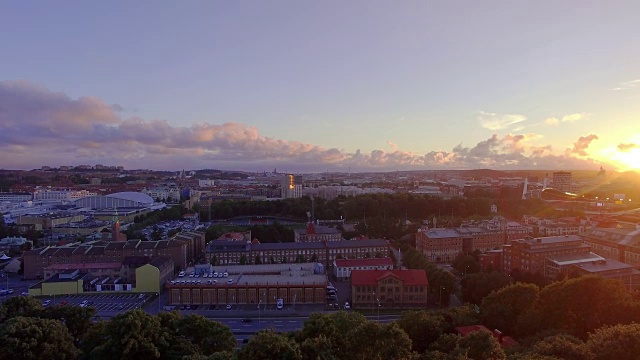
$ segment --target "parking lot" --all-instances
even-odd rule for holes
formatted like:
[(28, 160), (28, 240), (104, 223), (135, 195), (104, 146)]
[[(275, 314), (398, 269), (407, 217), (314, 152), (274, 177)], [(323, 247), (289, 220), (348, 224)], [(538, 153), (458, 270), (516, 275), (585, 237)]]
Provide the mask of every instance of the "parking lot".
[(143, 307), (146, 301), (150, 299), (153, 296), (146, 294), (139, 294), (99, 294), (91, 295), (83, 294), (48, 297), (42, 298), (44, 302), (46, 299), (51, 301), (50, 305), (58, 305), (62, 304), (67, 305), (76, 305), (80, 306), (85, 300), (87, 302), (87, 306), (95, 308), (99, 314), (102, 313), (118, 313)]

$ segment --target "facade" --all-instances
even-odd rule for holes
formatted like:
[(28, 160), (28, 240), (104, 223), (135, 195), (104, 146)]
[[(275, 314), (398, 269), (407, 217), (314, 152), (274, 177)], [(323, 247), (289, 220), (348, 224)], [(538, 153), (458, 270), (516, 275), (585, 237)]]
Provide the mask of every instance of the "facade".
[[(327, 280), (322, 268), (313, 263), (302, 263), (293, 265), (289, 264), (272, 264), (228, 266), (215, 266), (205, 271), (199, 271), (196, 277), (177, 277), (164, 285), (169, 293), (169, 304), (174, 305), (199, 305), (238, 304), (275, 305), (278, 299), (283, 299), (284, 305), (307, 304), (321, 304), (325, 303)], [(188, 268), (187, 273), (195, 272), (193, 268)]]
[(640, 288), (640, 272), (632, 266), (612, 259), (604, 259), (587, 263), (574, 265), (571, 270), (577, 274), (582, 275), (594, 275), (602, 277), (621, 281), (629, 291), (636, 290), (637, 292)]
[(30, 201), (33, 199), (33, 195), (30, 193), (20, 193), (4, 192), (0, 192), (0, 202), (21, 202)]
[(482, 270), (490, 271), (491, 270), (502, 272), (503, 271), (502, 266), (503, 262), (502, 257), (503, 259), (503, 249), (497, 250), (490, 250), (483, 254), (479, 254), (479, 262)]
[(98, 263), (122, 263), (127, 256), (142, 256), (153, 258), (160, 256), (170, 257), (174, 264), (174, 271), (184, 269), (189, 263), (202, 256), (201, 252), (204, 247), (204, 234), (197, 232), (192, 236), (185, 235), (193, 233), (182, 233), (172, 239), (156, 241), (148, 241), (134, 240), (109, 242), (99, 241), (81, 244), (77, 243), (61, 246), (53, 246), (30, 250), (23, 253), (24, 273), (24, 279), (43, 279), (45, 274), (44, 270), (49, 266), (59, 264)]
[(582, 235), (585, 243), (591, 246), (593, 252), (605, 258), (615, 260), (640, 268), (640, 225), (633, 228), (606, 228), (600, 227), (591, 229)]
[(352, 308), (426, 308), (427, 304), (427, 298), (428, 282), (425, 270), (353, 270), (351, 274), (352, 304)]
[(317, 225), (310, 221), (305, 229), (294, 229), (294, 242), (305, 242), (328, 241), (339, 241), (343, 240), (341, 232), (335, 228), (327, 226)]
[(552, 177), (552, 185), (554, 189), (567, 192), (572, 190), (572, 182), (571, 180), (572, 176), (572, 172), (565, 172), (559, 171), (561, 172), (553, 172)]
[(416, 237), (416, 249), (421, 252), (432, 262), (450, 262), (460, 253), (470, 253), (477, 250), (484, 253), (493, 250), (499, 249), (510, 240), (518, 239), (522, 239), (530, 235), (532, 230), (530, 227), (521, 225), (518, 223), (497, 218), (493, 220), (483, 222), (475, 226), (469, 226), (454, 228), (432, 228), (424, 227), (418, 230)]
[(6, 237), (0, 240), (0, 251), (8, 252), (11, 251), (18, 251), (22, 250), (29, 249), (33, 246), (33, 242), (22, 237)]
[(237, 265), (243, 263), (250, 264), (318, 262), (329, 268), (335, 259), (342, 258), (389, 257), (389, 246), (387, 241), (382, 239), (321, 242), (275, 243), (248, 243), (232, 241), (213, 241), (208, 244), (206, 256), (206, 261), (211, 262), (211, 258), (215, 259), (215, 263), (221, 265)]
[(512, 240), (509, 245), (503, 246), (503, 272), (508, 273), (514, 270), (520, 270), (524, 272), (544, 274), (546, 258), (566, 255), (577, 255), (575, 254), (588, 255), (592, 248), (588, 245), (584, 244), (581, 237), (577, 235), (566, 235), (561, 236)]
[(82, 214), (73, 213), (67, 212), (58, 212), (54, 213), (49, 213), (34, 215), (22, 215), (18, 217), (17, 224), (20, 225), (33, 225), (35, 230), (39, 231), (42, 230), (46, 231), (61, 225), (83, 221), (86, 217)]
[(46, 268), (45, 272), (46, 276), (45, 280), (29, 288), (29, 294), (33, 296), (42, 296), (63, 295), (87, 293), (122, 292), (153, 293), (159, 293), (163, 289), (162, 285), (173, 276), (173, 261), (168, 257), (157, 257), (153, 259), (145, 258), (140, 262), (128, 258), (121, 263), (90, 263), (55, 264)]
[(97, 193), (86, 191), (88, 190), (72, 190), (38, 189), (33, 194), (33, 200), (41, 200), (64, 201), (71, 201), (79, 199), (90, 196), (96, 196)]
[(302, 187), (302, 177), (298, 176), (295, 176), (291, 174), (285, 174), (281, 180), (281, 198), (285, 199), (290, 198), (300, 198), (303, 196)]
[(350, 279), (352, 270), (392, 270), (394, 265), (392, 258), (366, 258), (364, 259), (337, 259), (333, 261), (333, 273), (336, 278), (341, 280)]
[(602, 257), (590, 252), (591, 253), (583, 253), (552, 256), (545, 258), (544, 276), (550, 279), (558, 279), (572, 275), (570, 272), (575, 266), (583, 266), (581, 265), (594, 262), (605, 261)]

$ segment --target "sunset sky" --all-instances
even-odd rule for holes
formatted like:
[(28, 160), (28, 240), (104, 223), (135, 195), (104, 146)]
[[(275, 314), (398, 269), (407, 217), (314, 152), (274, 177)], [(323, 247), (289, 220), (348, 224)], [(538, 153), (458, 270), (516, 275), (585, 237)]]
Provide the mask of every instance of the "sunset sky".
[(0, 169), (27, 169), (61, 165), (98, 164), (165, 170), (206, 168), (303, 172), (490, 168), (497, 169), (640, 169), (640, 1), (321, 1), (125, 1), (3, 2), (0, 6)]

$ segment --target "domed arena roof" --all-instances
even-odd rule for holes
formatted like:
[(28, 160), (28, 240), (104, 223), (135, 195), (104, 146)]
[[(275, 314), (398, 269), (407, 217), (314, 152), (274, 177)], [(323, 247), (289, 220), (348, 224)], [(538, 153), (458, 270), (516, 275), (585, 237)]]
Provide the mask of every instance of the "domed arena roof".
[(120, 192), (107, 195), (106, 196), (125, 200), (129, 200), (137, 203), (149, 205), (153, 204), (154, 200), (149, 195), (139, 192)]

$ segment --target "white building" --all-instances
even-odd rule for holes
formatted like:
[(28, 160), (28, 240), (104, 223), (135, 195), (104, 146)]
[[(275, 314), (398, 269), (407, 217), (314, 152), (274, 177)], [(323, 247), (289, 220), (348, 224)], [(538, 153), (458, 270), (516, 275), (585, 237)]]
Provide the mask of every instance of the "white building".
[(86, 190), (71, 190), (67, 189), (63, 190), (47, 189), (39, 189), (34, 192), (33, 196), (33, 200), (43, 200), (66, 201), (70, 201), (75, 200), (86, 197), (98, 195), (94, 192), (90, 192)]
[(337, 279), (350, 279), (352, 270), (389, 270), (393, 269), (393, 260), (390, 258), (364, 258), (360, 259), (335, 259), (333, 263), (333, 272)]
[(288, 175), (284, 175), (281, 181), (281, 198), (285, 199), (290, 198), (300, 198), (303, 196), (302, 189), (302, 178), (299, 176), (295, 176), (291, 174), (286, 174)]
[(13, 202), (19, 202), (28, 201), (32, 200), (33, 196), (31, 193), (16, 193), (4, 192), (0, 192), (0, 202), (6, 202), (4, 201)]

